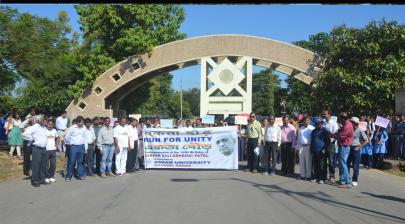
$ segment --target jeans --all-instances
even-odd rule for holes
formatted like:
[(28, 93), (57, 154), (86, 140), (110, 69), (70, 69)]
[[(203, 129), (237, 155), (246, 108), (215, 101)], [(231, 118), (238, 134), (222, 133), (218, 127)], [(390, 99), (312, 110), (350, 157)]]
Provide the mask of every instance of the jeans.
[(94, 151), (93, 146), (95, 145), (91, 144), (88, 144), (87, 154), (86, 156), (87, 164), (86, 162), (87, 166), (87, 175), (90, 176), (95, 175), (93, 174), (94, 158)]
[(303, 146), (301, 145), (299, 149), (299, 158), (300, 174), (301, 178), (311, 178), (312, 164), (312, 155), (310, 151), (310, 147), (309, 145)]
[(32, 142), (30, 141), (24, 141), (23, 158), (23, 174), (27, 176), (29, 176), (29, 173), (31, 169), (31, 164), (30, 157), (32, 149)]
[(314, 179), (316, 180), (320, 180), (325, 181), (326, 177), (326, 171), (325, 173), (326, 167), (326, 162), (327, 156), (325, 151), (323, 150), (317, 152), (316, 151), (312, 152), (313, 157), (314, 171)]
[(350, 166), (352, 163), (353, 169), (353, 174), (352, 181), (357, 182), (358, 180), (359, 171), (359, 167), (361, 156), (360, 148), (358, 151), (356, 151), (353, 149), (357, 147), (351, 147), (350, 149), (350, 153), (347, 164), (349, 174), (350, 172)]
[(264, 156), (263, 160), (264, 166), (264, 171), (269, 172), (267, 171), (274, 172), (275, 172), (276, 164), (276, 154), (278, 146), (278, 143), (276, 142), (265, 142), (264, 151)]
[(126, 168), (128, 172), (133, 172), (137, 169), (139, 169), (138, 149), (138, 148), (138, 140), (134, 141), (134, 148), (129, 150), (128, 152)]
[(258, 165), (258, 157), (254, 151), (258, 143), (258, 139), (256, 138), (248, 138), (247, 147), (247, 154), (248, 158), (247, 165), (250, 171), (254, 170), (255, 168), (257, 171)]
[(84, 171), (83, 162), (85, 147), (84, 145), (72, 145), (71, 144), (70, 149), (68, 164), (66, 179), (71, 179), (73, 175), (73, 170), (76, 164), (77, 164), (77, 174), (78, 178), (80, 178), (84, 176)]
[(281, 171), (285, 173), (285, 174), (290, 173), (294, 173), (295, 162), (293, 156), (292, 143), (290, 142), (284, 142), (286, 143), (281, 143), (281, 154), (282, 166)]
[(56, 167), (56, 150), (52, 150), (50, 151), (46, 151), (46, 178), (54, 178)]
[(343, 184), (351, 185), (351, 181), (349, 177), (348, 169), (347, 164), (347, 160), (349, 156), (350, 152), (350, 147), (348, 146), (339, 146), (338, 151), (338, 161), (339, 169), (341, 174), (340, 179), (339, 181)]
[(33, 146), (32, 149), (32, 170), (31, 183), (34, 184), (39, 184), (45, 181), (46, 167), (46, 149), (43, 147)]
[(102, 145), (101, 149), (100, 149), (102, 153), (102, 157), (100, 167), (100, 172), (101, 174), (110, 173), (112, 172), (112, 160), (114, 152), (113, 145)]

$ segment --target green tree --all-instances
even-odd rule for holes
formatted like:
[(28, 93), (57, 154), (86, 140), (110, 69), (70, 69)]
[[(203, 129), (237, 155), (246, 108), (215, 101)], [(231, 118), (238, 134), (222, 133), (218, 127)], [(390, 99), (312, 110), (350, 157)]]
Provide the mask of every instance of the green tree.
[(275, 103), (275, 92), (280, 89), (280, 81), (277, 76), (273, 74), (271, 69), (267, 69), (261, 71), (258, 73), (253, 74), (252, 87), (252, 93), (254, 100), (252, 100), (252, 111), (258, 114), (267, 115), (275, 115), (274, 105)]
[(200, 115), (200, 89), (198, 88), (193, 88), (191, 89), (190, 89), (183, 91), (183, 102), (187, 102), (189, 105), (192, 116), (199, 117)]
[(91, 5), (76, 5), (75, 8), (80, 17), (79, 21), (83, 35), (83, 44), (80, 48), (80, 63), (79, 70), (83, 73), (83, 78), (79, 80), (73, 85), (69, 87), (69, 93), (73, 96), (78, 98), (84, 89), (92, 85), (95, 79), (114, 64), (127, 58), (134, 55), (140, 55), (144, 53), (149, 52), (156, 46), (166, 43), (184, 38), (185, 34), (179, 32), (180, 25), (184, 20), (184, 10), (179, 6), (167, 4), (163, 5), (151, 4), (140, 5), (104, 4), (93, 4)]
[(385, 19), (380, 21), (372, 21), (364, 27), (360, 28), (349, 28), (344, 25), (338, 26), (328, 33), (321, 33), (310, 36), (309, 41), (300, 41), (295, 44), (316, 52), (323, 63), (323, 71), (318, 73), (318, 78), (314, 81), (317, 87), (308, 90), (311, 94), (305, 93), (304, 87), (299, 90), (295, 90), (295, 96), (304, 95), (313, 102), (311, 107), (313, 112), (319, 112), (324, 108), (328, 108), (336, 112), (344, 110), (357, 114), (366, 113), (377, 114), (392, 113), (394, 109), (394, 101), (395, 89), (405, 85), (405, 26), (401, 25), (394, 21), (388, 23)]

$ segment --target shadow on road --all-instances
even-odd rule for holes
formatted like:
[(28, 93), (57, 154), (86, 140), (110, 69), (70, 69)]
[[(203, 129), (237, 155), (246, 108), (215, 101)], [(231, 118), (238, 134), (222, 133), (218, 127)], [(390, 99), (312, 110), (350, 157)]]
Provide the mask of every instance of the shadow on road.
[(365, 192), (361, 192), (361, 193), (372, 196), (377, 198), (393, 201), (402, 202), (400, 203), (405, 203), (405, 199), (396, 197), (394, 196), (381, 195)]

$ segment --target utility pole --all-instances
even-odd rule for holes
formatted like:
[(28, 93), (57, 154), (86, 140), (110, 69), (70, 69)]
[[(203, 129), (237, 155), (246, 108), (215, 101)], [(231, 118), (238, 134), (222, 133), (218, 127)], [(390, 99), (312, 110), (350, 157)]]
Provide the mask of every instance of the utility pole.
[(180, 96), (180, 105), (181, 115), (180, 119), (183, 120), (182, 114), (183, 116), (182, 112), (183, 114), (183, 109), (182, 100), (183, 102), (182, 97), (182, 79), (181, 77), (180, 84), (180, 90), (181, 88)]

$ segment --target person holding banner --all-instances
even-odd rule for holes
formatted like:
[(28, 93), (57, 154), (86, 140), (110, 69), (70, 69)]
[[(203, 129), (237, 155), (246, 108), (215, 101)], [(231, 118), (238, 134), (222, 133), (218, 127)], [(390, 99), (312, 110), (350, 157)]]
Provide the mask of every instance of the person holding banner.
[(350, 173), (350, 166), (352, 162), (353, 169), (352, 184), (353, 186), (357, 186), (358, 184), (359, 167), (361, 156), (361, 149), (368, 144), (368, 139), (366, 133), (362, 130), (359, 127), (360, 120), (356, 117), (352, 117), (350, 120), (352, 123), (354, 128), (353, 137), (353, 141), (350, 150), (350, 152), (347, 164), (349, 173)]
[(387, 151), (386, 146), (386, 144), (385, 144), (388, 139), (388, 134), (387, 129), (379, 126), (377, 126), (377, 130), (375, 136), (374, 146), (374, 150), (373, 155), (374, 153), (374, 167), (377, 168), (383, 168), (384, 162), (384, 155)]
[(278, 149), (281, 145), (281, 131), (280, 126), (276, 125), (275, 122), (275, 117), (271, 115), (269, 118), (270, 124), (265, 128), (264, 139), (265, 144), (264, 149), (264, 156), (263, 160), (264, 166), (264, 170), (263, 174), (267, 176), (269, 171), (272, 177), (273, 176), (275, 175), (276, 165), (276, 154)]
[(253, 173), (257, 173), (258, 165), (258, 157), (254, 151), (256, 147), (259, 147), (262, 140), (262, 131), (261, 124), (260, 122), (256, 120), (256, 116), (253, 112), (252, 114), (251, 112), (249, 122), (247, 129), (247, 135), (248, 139), (247, 146), (247, 155), (248, 159), (247, 166), (249, 168), (244, 171), (249, 171)]
[(119, 125), (114, 128), (114, 136), (115, 150), (115, 154), (116, 174), (119, 176), (126, 174), (126, 165), (128, 150), (130, 147), (130, 138), (128, 129), (126, 126), (126, 120), (125, 118), (121, 118), (119, 124)]
[(132, 173), (139, 169), (138, 147), (138, 134), (137, 127), (138, 123), (137, 119), (131, 117), (129, 120), (130, 124), (128, 126), (129, 135), (130, 141), (130, 145), (128, 153), (128, 157), (126, 167), (126, 169), (128, 173)]

